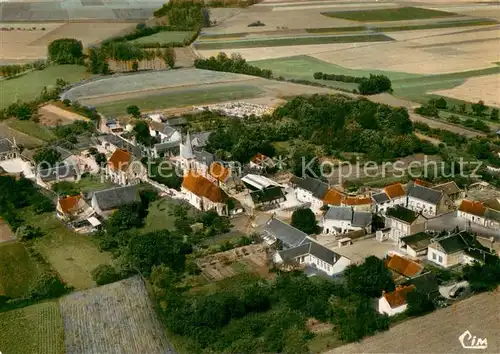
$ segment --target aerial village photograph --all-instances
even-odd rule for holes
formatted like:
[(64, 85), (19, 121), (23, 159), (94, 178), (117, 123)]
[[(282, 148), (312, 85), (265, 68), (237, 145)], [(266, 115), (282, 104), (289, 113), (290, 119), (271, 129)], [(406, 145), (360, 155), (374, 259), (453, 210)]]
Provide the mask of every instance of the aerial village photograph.
[(0, 0), (0, 354), (229, 354), (252, 353), (399, 354), (500, 353), (500, 1), (490, 0)]

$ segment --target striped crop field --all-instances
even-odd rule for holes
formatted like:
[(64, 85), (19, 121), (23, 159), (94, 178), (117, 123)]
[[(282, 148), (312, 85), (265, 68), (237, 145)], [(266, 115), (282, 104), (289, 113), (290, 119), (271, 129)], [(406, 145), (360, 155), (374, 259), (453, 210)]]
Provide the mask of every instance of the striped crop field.
[(307, 37), (279, 38), (267, 39), (256, 39), (235, 41), (205, 42), (195, 42), (195, 48), (201, 50), (223, 49), (244, 48), (272, 47), (285, 46), (290, 46), (309, 45), (320, 44), (343, 43), (372, 42), (392, 41), (394, 39), (382, 34), (364, 34), (362, 35), (323, 36)]

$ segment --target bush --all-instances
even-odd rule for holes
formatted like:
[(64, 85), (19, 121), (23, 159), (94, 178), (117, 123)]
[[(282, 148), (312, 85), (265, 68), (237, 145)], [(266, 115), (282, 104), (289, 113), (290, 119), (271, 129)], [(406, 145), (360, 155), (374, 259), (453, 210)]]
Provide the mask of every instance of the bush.
[(46, 299), (59, 297), (65, 294), (69, 290), (61, 280), (55, 274), (49, 273), (43, 273), (37, 280), (35, 284), (30, 291), (30, 298), (37, 300)]
[(75, 39), (67, 38), (61, 38), (63, 39), (58, 39), (51, 42), (48, 47), (48, 54), (49, 60), (55, 63), (60, 64), (83, 64), (84, 55), (83, 54), (83, 46), (81, 41)]
[(363, 78), (359, 84), (359, 92), (363, 95), (371, 95), (380, 93), (385, 92), (392, 92), (392, 84), (390, 80), (387, 76), (383, 75), (376, 75), (370, 74), (370, 78)]
[(92, 278), (96, 283), (98, 285), (103, 285), (111, 283), (120, 280), (120, 276), (114, 267), (106, 264), (102, 264), (93, 269), (91, 273)]
[(16, 231), (16, 236), (22, 240), (30, 240), (44, 236), (42, 230), (38, 227), (34, 227), (30, 225), (21, 225)]
[(64, 99), (62, 102), (65, 106), (70, 107), (71, 105), (71, 100), (67, 99)]

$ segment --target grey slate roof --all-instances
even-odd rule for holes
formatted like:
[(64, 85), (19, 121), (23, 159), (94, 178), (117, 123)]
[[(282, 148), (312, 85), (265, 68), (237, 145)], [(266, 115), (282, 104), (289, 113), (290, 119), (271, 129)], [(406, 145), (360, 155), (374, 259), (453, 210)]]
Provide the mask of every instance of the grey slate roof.
[(142, 151), (139, 147), (132, 144), (120, 137), (116, 135), (112, 134), (108, 134), (103, 136), (99, 137), (101, 140), (109, 143), (117, 147), (118, 148), (125, 150), (133, 154), (135, 157), (140, 158), (142, 157)]
[(485, 219), (499, 221), (500, 223), (500, 211), (494, 210), (495, 209), (486, 208), (484, 215)]
[(173, 142), (168, 142), (156, 144), (154, 145), (154, 149), (158, 152), (163, 152), (168, 150), (172, 150), (180, 147), (180, 141), (175, 141)]
[(372, 222), (372, 216), (371, 212), (368, 212), (354, 211), (352, 221), (352, 226), (357, 227), (365, 227), (369, 226)]
[(352, 207), (346, 206), (333, 206), (329, 208), (324, 217), (326, 219), (335, 220), (339, 220), (352, 221), (353, 217), (353, 211)]
[(310, 242), (306, 234), (290, 225), (283, 222), (275, 218), (271, 218), (266, 224), (264, 231), (265, 232), (282, 241), (284, 248), (293, 248), (301, 245), (306, 242)]
[(437, 240), (437, 242), (443, 249), (447, 254), (451, 254), (460, 251), (464, 250), (468, 247), (466, 243), (463, 239), (460, 234), (456, 234), (439, 240)]
[(169, 139), (173, 134), (177, 132), (178, 131), (174, 128), (168, 125), (164, 125), (164, 130), (163, 128), (162, 134), (166, 135), (167, 139)]
[(457, 194), (461, 192), (460, 188), (458, 186), (455, 181), (451, 181), (446, 183), (445, 183), (434, 186), (432, 189), (443, 192), (443, 194), (448, 195), (448, 196)]
[(390, 199), (385, 192), (381, 192), (383, 193), (380, 193), (372, 195), (372, 199), (378, 204), (381, 204), (390, 201)]
[(73, 155), (73, 153), (59, 146), (55, 146), (54, 148), (61, 156), (61, 161), (64, 160)]
[(117, 187), (100, 191), (94, 193), (93, 197), (101, 210), (108, 210), (117, 208), (124, 205), (129, 204), (140, 201), (138, 190), (136, 185), (129, 186)]
[(199, 132), (192, 135), (192, 137), (191, 141), (193, 146), (196, 147), (201, 148), (207, 145), (209, 137), (210, 136), (212, 132), (210, 131), (206, 132)]
[(402, 236), (400, 240), (410, 247), (411, 248), (417, 251), (426, 249), (431, 242), (431, 240), (433, 237), (432, 235), (425, 232), (420, 232), (415, 234), (403, 237)]
[(2, 139), (0, 139), (0, 153), (8, 152), (12, 150), (12, 143), (6, 138)]
[(304, 244), (300, 246), (279, 252), (280, 255), (283, 260), (288, 260), (293, 259), (300, 256), (310, 254), (323, 261), (333, 266), (342, 256), (319, 244), (310, 240), (309, 243)]
[(439, 288), (436, 277), (433, 273), (429, 271), (429, 272), (422, 274), (418, 275), (411, 279), (406, 282), (405, 285), (413, 285), (416, 287), (416, 291), (426, 295), (430, 295), (438, 292)]
[(327, 184), (317, 179), (312, 178), (308, 177), (302, 178), (296, 176), (292, 176), (291, 183), (302, 189), (306, 190), (312, 193), (313, 196), (319, 199), (323, 199), (327, 193), (329, 188)]
[(77, 172), (75, 166), (66, 164), (60, 164), (58, 166), (46, 169), (42, 169), (38, 171), (38, 175), (43, 182), (49, 182), (77, 176)]
[(187, 120), (183, 117), (178, 117), (176, 118), (170, 118), (164, 121), (164, 123), (168, 125), (173, 127), (187, 124)]
[(408, 196), (427, 202), (434, 205), (438, 204), (444, 194), (440, 191), (439, 191), (419, 185), (414, 184), (410, 189), (408, 192)]
[(204, 150), (200, 150), (198, 151), (194, 151), (193, 153), (196, 161), (197, 161), (204, 164), (204, 165), (209, 166), (215, 161), (215, 156), (212, 154)]

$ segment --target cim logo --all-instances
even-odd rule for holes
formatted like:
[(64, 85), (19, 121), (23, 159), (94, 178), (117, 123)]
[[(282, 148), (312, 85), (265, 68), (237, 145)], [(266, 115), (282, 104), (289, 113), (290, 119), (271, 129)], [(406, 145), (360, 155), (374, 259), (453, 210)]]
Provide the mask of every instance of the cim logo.
[(487, 339), (485, 338), (479, 338), (475, 336), (473, 336), (469, 330), (464, 331), (459, 337), (459, 340), (461, 344), (464, 349), (486, 349), (488, 345), (487, 344)]

